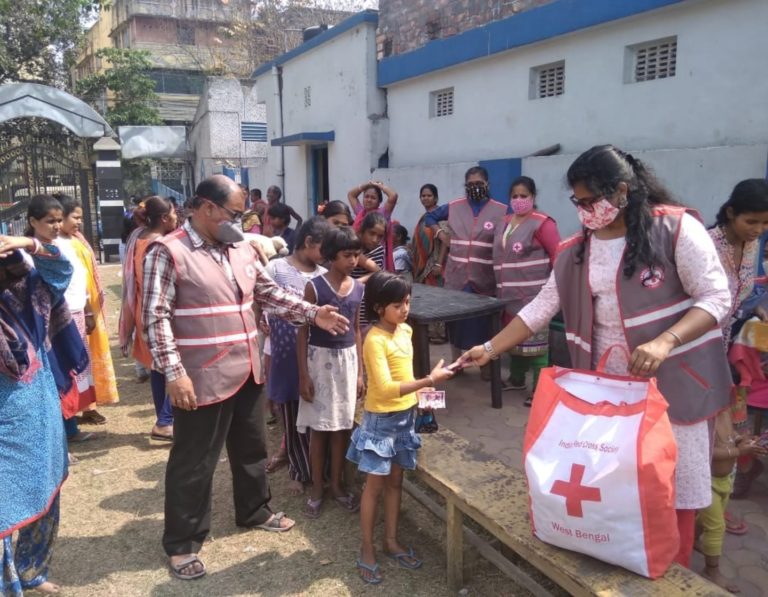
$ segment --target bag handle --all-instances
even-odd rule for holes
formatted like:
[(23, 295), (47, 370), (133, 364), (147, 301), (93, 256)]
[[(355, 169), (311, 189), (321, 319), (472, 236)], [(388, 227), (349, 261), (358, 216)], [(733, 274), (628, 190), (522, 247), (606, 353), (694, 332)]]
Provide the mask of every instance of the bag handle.
[(608, 360), (612, 351), (617, 348), (624, 352), (627, 359), (627, 366), (629, 366), (631, 356), (625, 345), (619, 344), (615, 344), (608, 347), (601, 357), (596, 367), (596, 372), (601, 373), (606, 373), (605, 369)]

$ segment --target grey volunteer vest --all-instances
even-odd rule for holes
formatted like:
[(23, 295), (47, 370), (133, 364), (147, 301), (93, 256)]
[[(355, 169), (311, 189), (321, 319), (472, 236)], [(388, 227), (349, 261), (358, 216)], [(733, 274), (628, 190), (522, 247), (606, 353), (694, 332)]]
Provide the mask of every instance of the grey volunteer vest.
[(475, 218), (467, 198), (460, 198), (450, 203), (448, 222), (451, 232), (450, 250), (445, 273), (445, 287), (461, 291), (468, 283), (476, 293), (491, 296), (495, 296), (495, 281), (493, 273), (493, 244), (495, 227), (502, 226), (507, 209), (505, 205), (489, 198)]
[(506, 226), (510, 218), (506, 218), (504, 224), (496, 227), (494, 239), (493, 256), (497, 298), (507, 301), (506, 310), (509, 316), (514, 316), (535, 297), (548, 278), (551, 270), (550, 257), (542, 245), (535, 241), (534, 235), (545, 221), (552, 218), (539, 212), (532, 212), (515, 228), (504, 244), (503, 239)]
[(253, 310), (254, 290), (256, 281), (255, 254), (247, 242), (236, 243), (226, 250), (239, 289), (238, 293), (221, 266), (204, 250), (193, 247), (184, 227), (155, 241), (166, 246), (173, 260), (176, 271), (176, 300), (171, 325), (184, 368), (192, 382), (200, 407), (232, 397), (250, 377), (260, 384), (261, 374), (257, 338), (257, 324)]
[[(653, 222), (650, 232), (652, 245), (658, 249), (660, 263), (651, 268), (639, 266), (631, 279), (626, 279), (619, 268), (616, 288), (626, 340), (630, 350), (655, 338), (681, 319), (693, 304), (692, 298), (686, 293), (678, 276), (675, 263), (675, 246), (685, 208), (659, 206), (653, 210)], [(669, 403), (669, 417), (677, 424), (690, 424), (710, 418), (728, 405), (732, 382), (719, 325), (714, 325), (712, 329), (697, 339), (674, 349), (657, 371), (658, 387)], [(580, 234), (561, 244), (554, 268), (565, 323), (567, 342), (573, 368), (591, 370), (593, 359), (592, 350), (593, 300), (588, 283), (589, 241), (586, 246), (581, 263), (577, 262), (578, 249), (585, 240)]]

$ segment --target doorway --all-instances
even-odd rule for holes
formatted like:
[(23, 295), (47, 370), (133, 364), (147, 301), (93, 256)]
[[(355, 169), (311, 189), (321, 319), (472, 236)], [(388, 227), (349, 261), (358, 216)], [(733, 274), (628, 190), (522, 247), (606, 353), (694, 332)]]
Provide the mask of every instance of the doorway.
[(310, 194), (311, 206), (311, 213), (316, 215), (318, 206), (324, 202), (330, 200), (329, 185), (328, 145), (321, 146), (314, 146), (310, 148), (311, 180), (311, 190)]

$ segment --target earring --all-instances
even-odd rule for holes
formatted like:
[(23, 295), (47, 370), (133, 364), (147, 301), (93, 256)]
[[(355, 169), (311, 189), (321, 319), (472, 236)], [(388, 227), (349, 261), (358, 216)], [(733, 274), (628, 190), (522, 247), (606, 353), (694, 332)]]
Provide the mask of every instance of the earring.
[(619, 198), (617, 205), (618, 209), (623, 209), (627, 207), (628, 203), (628, 200), (626, 196), (623, 196)]

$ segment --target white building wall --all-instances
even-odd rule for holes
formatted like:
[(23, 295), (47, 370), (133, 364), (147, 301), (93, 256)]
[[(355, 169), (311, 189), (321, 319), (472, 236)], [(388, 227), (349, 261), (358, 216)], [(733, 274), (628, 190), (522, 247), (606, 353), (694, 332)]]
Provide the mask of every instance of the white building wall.
[[(329, 199), (346, 200), (346, 191), (369, 178), (387, 144), (388, 126), (385, 116), (385, 93), (376, 86), (375, 26), (371, 23), (361, 24), (282, 64), (283, 94), (283, 128), (281, 132), (275, 78), (272, 73), (265, 73), (257, 78), (258, 96), (265, 102), (269, 139), (306, 132), (335, 131), (335, 141), (328, 144), (329, 176)], [(309, 147), (289, 146), (284, 148), (285, 158), (283, 188), (285, 201), (304, 216), (309, 212), (311, 176)], [(264, 169), (267, 184), (280, 184), (280, 147), (269, 147), (268, 162)], [(307, 106), (305, 92), (308, 88), (310, 102)]]
[[(610, 142), (627, 150), (763, 144), (768, 136), (768, 82), (764, 57), (768, 56), (768, 3), (764, 0), (688, 0), (680, 4), (464, 64), (392, 85), (388, 90), (390, 126), (390, 163), (393, 167), (524, 156), (559, 142), (564, 153), (577, 153), (593, 145)], [(624, 84), (625, 46), (676, 35), (678, 40), (677, 73), (673, 78), (630, 84)], [(560, 97), (529, 100), (530, 68), (565, 59), (565, 93)], [(440, 118), (429, 118), (429, 92), (454, 86), (454, 115)]]
[(478, 162), (459, 162), (448, 164), (441, 164), (381, 169), (376, 169), (371, 177), (375, 180), (379, 180), (398, 192), (399, 197), (397, 207), (392, 217), (405, 226), (411, 234), (416, 223), (424, 211), (419, 198), (419, 191), (422, 185), (429, 183), (433, 184), (438, 188), (439, 198), (439, 203), (446, 203), (464, 195), (464, 174), (470, 167), (477, 166)]
[[(706, 225), (711, 225), (721, 204), (726, 201), (736, 183), (744, 179), (765, 177), (768, 154), (768, 143), (759, 145), (686, 149), (635, 151), (633, 155), (644, 162), (655, 174), (677, 201), (699, 210)], [(441, 203), (446, 203), (464, 194), (464, 172), (478, 162), (457, 162), (457, 163), (377, 169), (373, 174), (374, 179), (382, 181), (399, 192), (398, 205), (393, 217), (411, 231), (423, 211), (418, 198), (419, 188), (427, 182), (438, 186)], [(553, 156), (523, 158), (521, 173), (536, 180), (538, 207), (557, 221), (561, 235), (565, 237), (579, 231), (579, 223), (574, 209), (568, 198), (571, 193), (566, 181), (566, 171), (579, 154), (560, 154)], [(507, 198), (497, 197), (501, 202)]]
[[(735, 184), (744, 179), (765, 177), (768, 152), (768, 143), (760, 145), (643, 151), (632, 152), (634, 156), (648, 165), (664, 185), (679, 202), (699, 210), (706, 226), (712, 225), (719, 206), (727, 200)], [(522, 172), (536, 181), (538, 194), (537, 201), (539, 208), (556, 219), (562, 237), (572, 234), (580, 230), (574, 207), (567, 198), (570, 194), (565, 177), (568, 168), (578, 154), (545, 157), (532, 157), (523, 159)]]
[[(210, 78), (200, 100), (190, 135), (190, 143), (195, 160), (194, 166), (196, 183), (205, 177), (222, 172), (223, 167), (250, 167), (254, 169), (266, 160), (267, 144), (263, 142), (244, 142), (241, 138), (241, 122), (266, 122), (266, 107), (258, 101), (255, 86), (244, 86), (237, 79), (225, 78)], [(250, 180), (250, 186), (255, 186)]]

